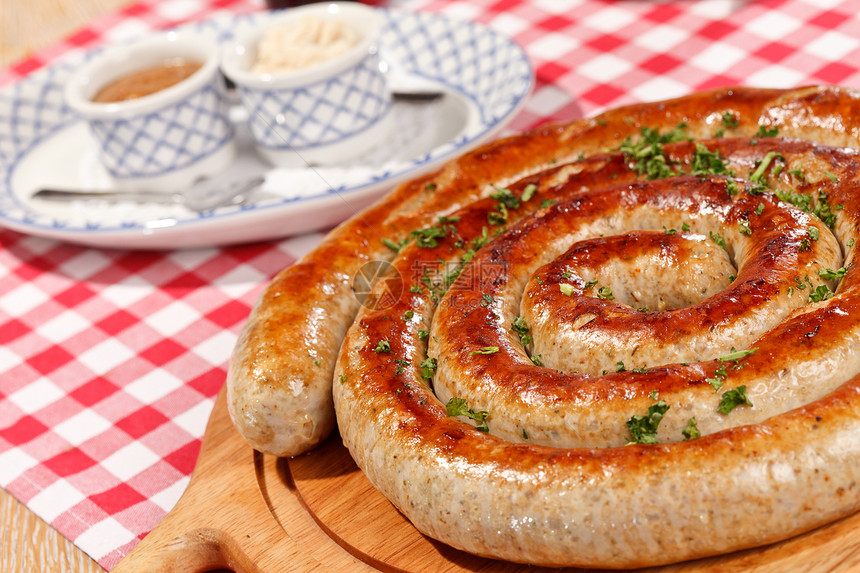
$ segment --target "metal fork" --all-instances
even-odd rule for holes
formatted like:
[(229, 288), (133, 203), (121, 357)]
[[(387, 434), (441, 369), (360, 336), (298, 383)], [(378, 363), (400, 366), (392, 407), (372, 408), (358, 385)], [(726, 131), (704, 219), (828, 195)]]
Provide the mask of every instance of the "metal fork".
[(52, 201), (68, 201), (92, 199), (114, 202), (126, 202), (180, 205), (197, 212), (209, 211), (219, 207), (231, 205), (239, 205), (245, 202), (253, 192), (257, 190), (265, 181), (265, 176), (257, 176), (249, 179), (233, 182), (214, 192), (198, 192), (190, 191), (186, 193), (162, 193), (154, 191), (82, 190), (47, 188), (41, 189), (32, 195), (32, 199), (42, 199)]

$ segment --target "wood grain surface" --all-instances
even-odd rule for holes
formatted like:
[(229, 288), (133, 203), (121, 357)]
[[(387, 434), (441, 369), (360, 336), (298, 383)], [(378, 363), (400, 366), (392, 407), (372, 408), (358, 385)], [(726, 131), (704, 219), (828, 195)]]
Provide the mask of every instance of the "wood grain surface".
[[(259, 573), (286, 571), (362, 571), (458, 573), (473, 572), (514, 573), (586, 572), (581, 569), (546, 569), (484, 559), (463, 553), (421, 535), (363, 476), (336, 435), (310, 453), (291, 459), (276, 458), (253, 452), (232, 425), (227, 414), (225, 392), (221, 391), (208, 424), (198, 463), (187, 490), (173, 511), (114, 569), (115, 573), (153, 573), (165, 570), (188, 573), (224, 567), (238, 572)], [(697, 573), (726, 572), (781, 573), (789, 570), (818, 573), (860, 571), (860, 513), (790, 540), (759, 549), (638, 571), (650, 573)]]
[[(12, 65), (36, 51), (61, 40), (94, 18), (130, 3), (130, 0), (0, 0), (0, 68)], [(0, 572), (9, 573), (38, 571), (48, 573), (59, 572), (94, 573), (104, 571), (97, 563), (50, 527), (0, 487)]]

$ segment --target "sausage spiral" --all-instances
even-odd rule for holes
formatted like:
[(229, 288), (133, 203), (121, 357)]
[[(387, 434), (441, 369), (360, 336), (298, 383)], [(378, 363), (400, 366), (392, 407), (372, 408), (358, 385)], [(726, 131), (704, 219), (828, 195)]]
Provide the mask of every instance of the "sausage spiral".
[[(593, 119), (545, 128), (491, 144), (399, 189), (375, 207), (335, 230), (318, 249), (276, 278), (259, 301), (235, 349), (228, 379), (230, 412), (238, 428), (255, 448), (288, 456), (309, 449), (333, 428), (332, 399), (343, 440), (369, 480), (425, 534), (475, 554), (540, 565), (622, 568), (655, 565), (721, 553), (787, 538), (860, 508), (860, 445), (854, 437), (860, 428), (860, 309), (853, 260), (860, 206), (856, 189), (860, 166), (860, 98), (842, 88), (819, 87), (788, 91), (731, 89), (613, 110)], [(375, 286), (375, 294), (400, 293), (385, 304), (361, 306), (350, 291), (351, 277), (362, 264), (386, 257), (393, 273)], [(286, 330), (304, 332), (301, 341), (281, 336)]]

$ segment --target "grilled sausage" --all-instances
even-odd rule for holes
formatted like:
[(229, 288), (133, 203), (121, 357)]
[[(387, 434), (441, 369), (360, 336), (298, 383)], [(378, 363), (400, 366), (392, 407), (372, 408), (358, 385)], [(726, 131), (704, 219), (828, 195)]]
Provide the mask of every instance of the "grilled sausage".
[[(858, 94), (841, 88), (813, 87), (794, 90), (727, 89), (612, 110), (594, 118), (546, 127), (488, 144), (405, 186), (333, 231), (318, 248), (274, 279), (257, 304), (233, 352), (228, 380), (228, 403), (235, 425), (254, 448), (278, 455), (297, 455), (321, 441), (337, 422), (349, 451), (371, 481), (425, 534), (475, 554), (541, 565), (637, 567), (700, 557), (784, 539), (857, 510), (860, 453), (853, 437), (860, 428), (858, 339), (860, 328), (853, 257), (858, 215), (857, 184), (860, 141)], [(350, 288), (363, 264), (390, 260), (391, 271), (363, 307)], [(644, 285), (672, 275), (674, 265), (717, 282), (676, 280), (649, 293)]]

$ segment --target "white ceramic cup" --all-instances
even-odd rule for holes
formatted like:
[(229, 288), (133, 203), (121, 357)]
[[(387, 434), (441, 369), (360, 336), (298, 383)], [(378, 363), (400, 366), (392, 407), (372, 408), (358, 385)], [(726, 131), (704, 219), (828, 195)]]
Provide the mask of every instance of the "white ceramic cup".
[[(171, 31), (153, 36), (132, 44), (110, 47), (73, 73), (65, 89), (65, 99), (70, 108), (87, 121), (100, 149), (100, 158), (118, 189), (180, 192), (201, 178), (215, 174), (230, 164), (235, 156), (234, 127), (229, 118), (229, 104), (219, 66), (219, 47), (211, 38), (198, 34)], [(119, 102), (103, 103), (92, 101), (99, 90), (117, 79), (137, 71), (161, 65), (167, 60), (177, 57), (202, 62), (202, 66), (186, 79), (152, 94)]]
[[(225, 75), (235, 83), (241, 100), (248, 113), (248, 124), (259, 154), (275, 165), (289, 167), (337, 164), (360, 156), (389, 132), (391, 116), (391, 99), (379, 61), (377, 41), (384, 24), (384, 17), (379, 10), (357, 3), (339, 2), (311, 4), (286, 10), (260, 27), (241, 35), (225, 46), (222, 56), (222, 68)], [(286, 26), (300, 21), (307, 16), (323, 19), (340, 19), (360, 36), (360, 41), (346, 52), (329, 60), (303, 69), (267, 74), (254, 73), (250, 70), (256, 59), (258, 42), (269, 26)]]

